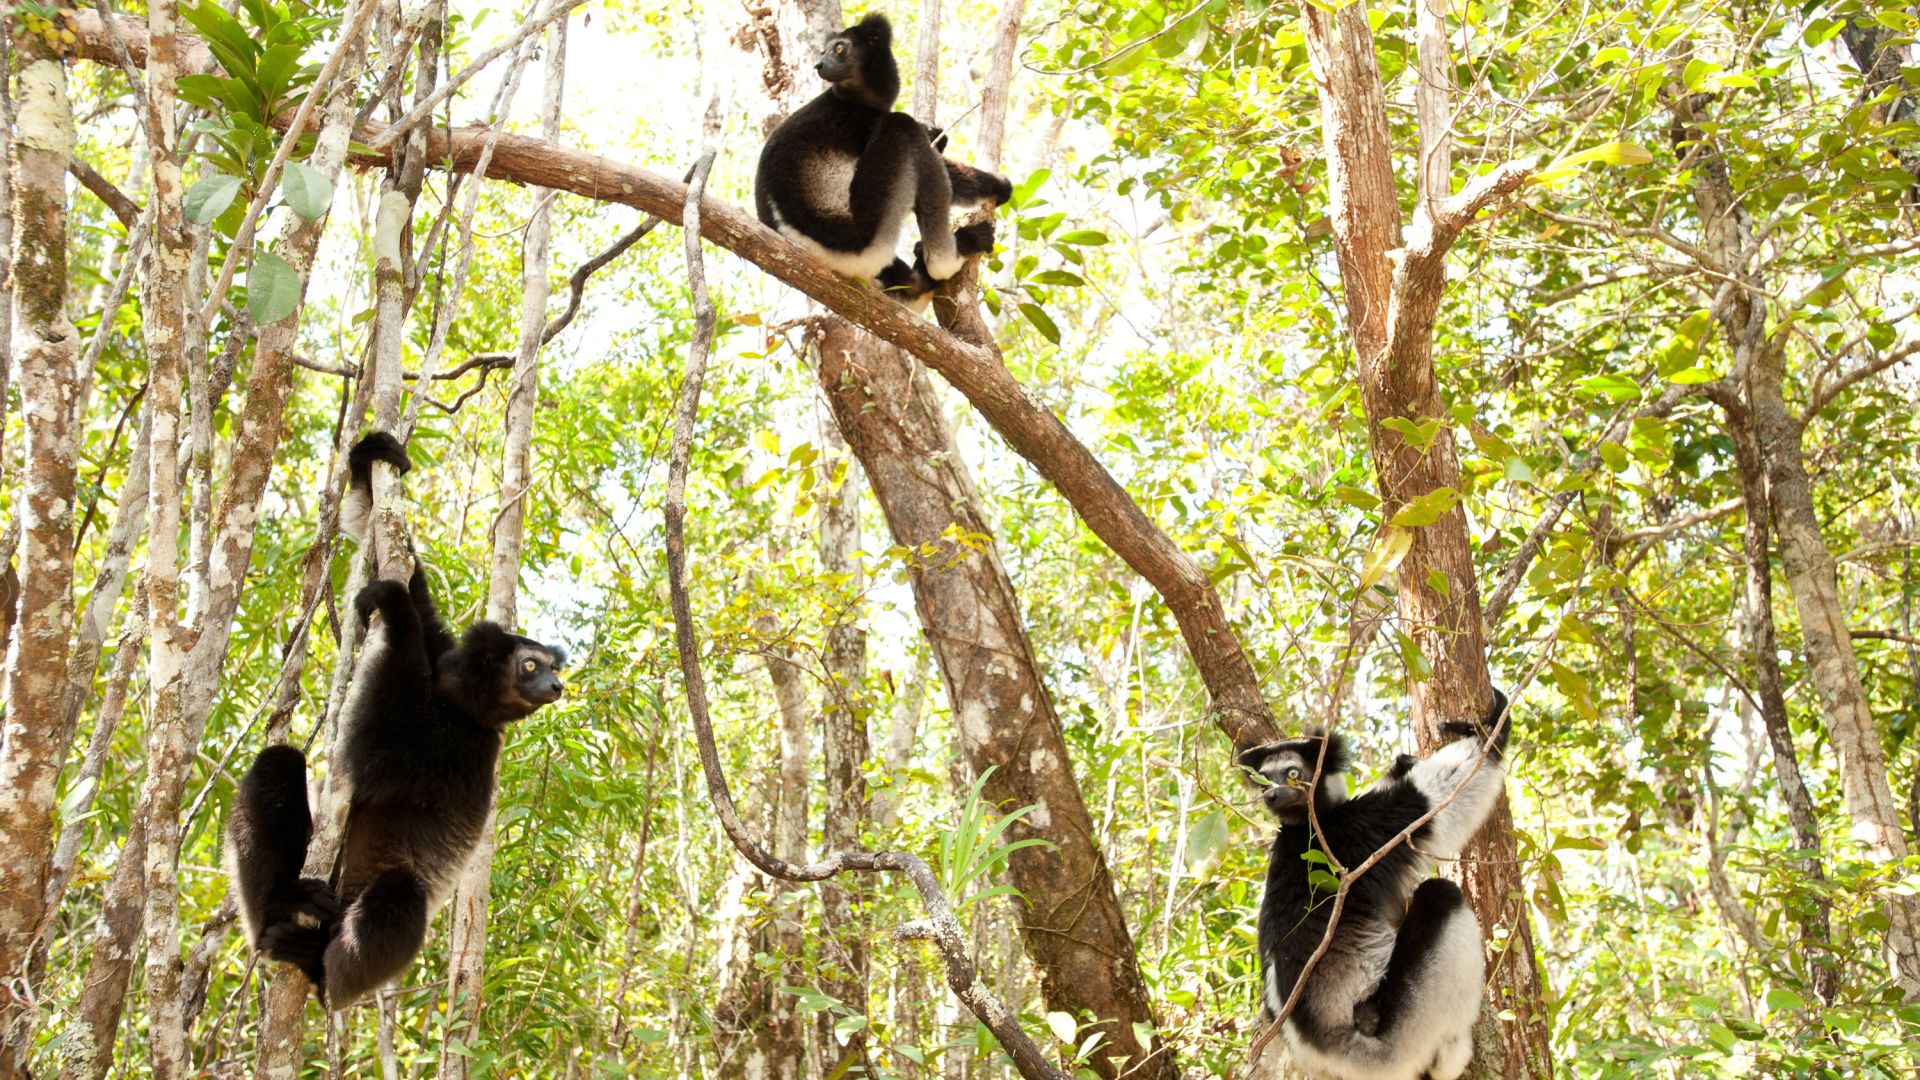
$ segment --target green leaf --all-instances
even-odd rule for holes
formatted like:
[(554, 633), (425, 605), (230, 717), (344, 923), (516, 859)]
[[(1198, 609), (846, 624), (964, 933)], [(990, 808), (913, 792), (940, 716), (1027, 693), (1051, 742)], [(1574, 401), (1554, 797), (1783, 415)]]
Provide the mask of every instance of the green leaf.
[(634, 1036), (639, 1042), (651, 1044), (663, 1042), (667, 1036), (666, 1031), (646, 1027), (634, 1028)]
[(323, 173), (303, 163), (289, 161), (285, 166), (280, 185), (282, 194), (297, 213), (308, 221), (316, 221), (327, 213), (334, 193), (333, 185)]
[(1696, 57), (1688, 62), (1683, 73), (1683, 82), (1688, 93), (1695, 93), (1705, 80), (1720, 69), (1720, 65)]
[(1364, 511), (1372, 511), (1380, 505), (1381, 499), (1376, 495), (1363, 489), (1347, 485), (1336, 485), (1333, 491), (1334, 498), (1341, 502)]
[(852, 1035), (865, 1028), (868, 1022), (867, 1017), (860, 1014), (855, 1014), (843, 1017), (834, 1023), (832, 1031), (836, 1039), (841, 1045), (845, 1045)]
[(1059, 1041), (1070, 1045), (1074, 1042), (1078, 1029), (1077, 1023), (1071, 1014), (1060, 1011), (1051, 1011), (1046, 1014), (1045, 1021), (1050, 1031)]
[(1529, 179), (1529, 184), (1551, 186), (1575, 176), (1582, 165), (1597, 162), (1612, 166), (1639, 165), (1650, 163), (1653, 159), (1652, 153), (1637, 144), (1615, 141), (1589, 148), (1553, 162), (1536, 171)]
[(1228, 826), (1224, 813), (1217, 808), (1197, 820), (1189, 830), (1185, 852), (1185, 863), (1189, 870), (1205, 862), (1225, 848), (1228, 838)]
[(1452, 487), (1442, 487), (1417, 497), (1401, 507), (1390, 520), (1390, 525), (1414, 528), (1429, 526), (1451, 511), (1460, 499), (1460, 493)]
[(186, 218), (196, 224), (206, 224), (218, 217), (232, 204), (241, 187), (240, 178), (223, 174), (214, 174), (200, 179), (189, 188), (184, 197), (183, 207)]
[(1405, 529), (1388, 526), (1378, 534), (1363, 566), (1360, 585), (1362, 591), (1370, 588), (1398, 566), (1410, 550), (1413, 538), (1411, 533)]
[(1081, 287), (1085, 285), (1085, 280), (1078, 275), (1068, 271), (1055, 269), (1050, 269), (1037, 273), (1030, 279), (1034, 284), (1045, 285), (1057, 285), (1073, 287)]
[(1059, 328), (1039, 305), (1029, 302), (1022, 302), (1017, 305), (1024, 316), (1047, 340), (1056, 345), (1061, 343), (1061, 335)]
[(280, 321), (293, 313), (299, 305), (303, 289), (303, 283), (297, 272), (282, 258), (272, 251), (261, 250), (256, 253), (253, 267), (248, 277), (247, 309), (258, 324), (264, 326)]
[(1666, 376), (1669, 382), (1682, 385), (1691, 385), (1702, 384), (1714, 381), (1719, 378), (1718, 374), (1708, 369), (1697, 366), (1689, 366)]
[(1436, 441), (1444, 426), (1444, 419), (1437, 417), (1430, 417), (1418, 422), (1402, 417), (1389, 417), (1380, 422), (1381, 426), (1399, 434), (1408, 446), (1418, 451), (1424, 452)]
[(1591, 376), (1579, 380), (1576, 385), (1585, 392), (1597, 395), (1604, 395), (1617, 401), (1632, 400), (1641, 396), (1640, 388), (1632, 381), (1617, 375), (1606, 374)]
[(1806, 1000), (1792, 990), (1782, 987), (1775, 987), (1766, 994), (1766, 1004), (1771, 1012), (1802, 1010), (1808, 1006)]
[(1426, 584), (1445, 600), (1451, 601), (1451, 584), (1450, 579), (1442, 570), (1434, 569), (1427, 574)]
[(1081, 246), (1096, 246), (1108, 244), (1109, 238), (1105, 233), (1095, 230), (1072, 230), (1054, 239), (1059, 244)]

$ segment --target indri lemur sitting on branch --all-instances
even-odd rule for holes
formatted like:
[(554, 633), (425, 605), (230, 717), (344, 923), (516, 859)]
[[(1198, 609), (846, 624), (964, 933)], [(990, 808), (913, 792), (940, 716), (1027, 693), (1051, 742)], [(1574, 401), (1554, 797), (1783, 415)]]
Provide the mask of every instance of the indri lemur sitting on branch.
[[(1483, 732), (1471, 723), (1448, 723), (1441, 729), (1454, 740), (1424, 760), (1401, 754), (1390, 772), (1363, 794), (1347, 800), (1344, 775), (1350, 764), (1349, 744), (1336, 733), (1328, 743), (1318, 787), (1309, 787), (1323, 740), (1313, 735), (1247, 750), (1238, 760), (1265, 780), (1264, 803), (1281, 822), (1271, 853), (1258, 927), (1258, 946), (1263, 968), (1263, 1020), (1279, 1014), (1326, 931), (1336, 887), (1323, 877), (1318, 888), (1309, 875), (1329, 868), (1309, 855), (1328, 850), (1350, 872), (1437, 805), (1438, 812), (1351, 884), (1335, 934), (1282, 1030), (1296, 1065), (1316, 1080), (1452, 1080), (1464, 1071), (1473, 1053), (1471, 1030), (1481, 1007), (1484, 976), (1481, 933), (1475, 917), (1455, 883), (1430, 876), (1437, 859), (1454, 859), (1492, 811), (1504, 786), (1503, 754), (1509, 728), (1506, 697), (1497, 693), (1485, 729), (1496, 732), (1493, 750), (1482, 759)], [(1314, 840), (1308, 814), (1309, 790), (1325, 848)]]
[[(408, 585), (377, 579), (359, 592), (353, 607), (368, 630), (342, 715), (341, 754), (350, 801), (335, 885), (301, 876), (312, 829), (303, 753), (286, 744), (263, 749), (239, 786), (226, 832), (229, 872), (249, 941), (269, 958), (295, 965), (309, 977), (328, 1008), (341, 1009), (403, 972), (423, 943), (429, 917), (445, 901), (479, 840), (494, 796), (495, 767), (505, 726), (561, 698), (563, 651), (508, 632), (490, 620), (474, 623), (457, 644), (439, 618), (418, 562)], [(376, 433), (361, 440), (350, 453), (351, 482), (342, 521), (365, 522), (372, 462), (385, 460), (403, 473), (411, 466), (402, 447), (388, 435)]]
[[(891, 52), (891, 28), (885, 16), (872, 14), (830, 38), (815, 68), (831, 87), (778, 125), (763, 148), (756, 175), (756, 207), (760, 221), (844, 275), (876, 279), (900, 300), (922, 301), (938, 282), (957, 274), (967, 258), (991, 251), (995, 237), (991, 220), (951, 230), (953, 208), (993, 208), (1011, 199), (1012, 187), (1004, 177), (943, 158), (944, 138), (905, 113), (891, 111), (900, 89), (899, 71)], [(917, 219), (921, 238), (912, 267), (896, 257), (895, 248), (908, 211)]]

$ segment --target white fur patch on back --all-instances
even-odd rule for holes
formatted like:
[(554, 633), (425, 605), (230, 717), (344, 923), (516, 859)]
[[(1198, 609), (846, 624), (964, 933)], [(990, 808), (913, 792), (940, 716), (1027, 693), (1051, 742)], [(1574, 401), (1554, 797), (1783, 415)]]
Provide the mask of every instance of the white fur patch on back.
[[(897, 178), (872, 240), (865, 249), (851, 252), (828, 248), (787, 221), (776, 203), (771, 207), (776, 229), (784, 238), (845, 276), (873, 279), (894, 260), (903, 222), (911, 205), (910, 175)], [(808, 166), (799, 186), (819, 197), (818, 212), (825, 216), (851, 222), (851, 183), (859, 161), (855, 156), (834, 154), (817, 156)]]

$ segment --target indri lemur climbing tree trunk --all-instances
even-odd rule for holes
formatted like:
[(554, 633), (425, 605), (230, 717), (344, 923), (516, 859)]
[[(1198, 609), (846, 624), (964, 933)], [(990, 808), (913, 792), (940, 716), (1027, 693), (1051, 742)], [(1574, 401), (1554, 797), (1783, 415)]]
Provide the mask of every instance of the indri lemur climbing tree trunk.
[[(1414, 499), (1460, 488), (1459, 464), (1447, 432), (1422, 450), (1382, 423), (1393, 418), (1446, 421), (1432, 359), (1432, 334), (1444, 288), (1448, 250), (1479, 210), (1522, 185), (1530, 171), (1525, 165), (1506, 164), (1474, 180), (1458, 195), (1451, 194), (1449, 136), (1453, 72), (1447, 50), (1443, 0), (1419, 0), (1419, 77), (1416, 104), (1420, 130), (1418, 204), (1405, 234), (1396, 187), (1385, 94), (1364, 5), (1350, 5), (1335, 14), (1308, 4), (1302, 8), (1306, 43), (1319, 94), (1329, 187), (1329, 211), (1385, 521)], [(1483, 716), (1493, 698), (1464, 505), (1455, 505), (1432, 524), (1412, 529), (1412, 544), (1398, 570), (1397, 593), (1404, 630), (1428, 659), (1433, 674), (1410, 685), (1414, 726), (1423, 752), (1440, 745), (1438, 723)], [(1551, 1076), (1545, 1012), (1516, 865), (1510, 814), (1505, 798), (1450, 875), (1462, 884), (1485, 930), (1508, 929), (1507, 947), (1488, 964), (1491, 1003), (1515, 1019), (1495, 1022), (1490, 1011), (1476, 1034), (1475, 1075), (1521, 1078)]]

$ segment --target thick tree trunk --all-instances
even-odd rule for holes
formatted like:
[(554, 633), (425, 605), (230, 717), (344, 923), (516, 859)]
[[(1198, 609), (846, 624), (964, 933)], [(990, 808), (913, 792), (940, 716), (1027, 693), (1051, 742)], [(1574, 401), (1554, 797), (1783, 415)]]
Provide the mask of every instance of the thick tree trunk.
[[(1332, 14), (1310, 6), (1302, 9), (1306, 41), (1320, 97), (1336, 248), (1385, 520), (1417, 498), (1461, 487), (1459, 468), (1433, 368), (1432, 335), (1445, 281), (1445, 261), (1453, 240), (1483, 205), (1517, 187), (1527, 174), (1524, 165), (1502, 167), (1455, 196), (1450, 192), (1446, 132), (1451, 119), (1445, 91), (1452, 85), (1444, 25), (1436, 0), (1423, 0), (1419, 17), (1422, 79), (1416, 106), (1421, 122), (1421, 198), (1409, 234), (1402, 240), (1384, 93), (1365, 10), (1355, 4)], [(1413, 726), (1423, 751), (1436, 748), (1441, 722), (1482, 718), (1493, 698), (1480, 604), (1464, 507), (1456, 504), (1431, 525), (1411, 529), (1411, 545), (1397, 572), (1397, 593), (1402, 623), (1431, 668), (1431, 677), (1412, 679)], [(1504, 949), (1488, 965), (1491, 1005), (1477, 1030), (1474, 1075), (1522, 1078), (1552, 1075), (1545, 1009), (1519, 877), (1510, 811), (1504, 796), (1488, 822), (1448, 873), (1463, 885), (1484, 930), (1509, 929)], [(1392, 418), (1441, 423), (1440, 435), (1423, 449), (1382, 424)]]
[[(1007, 879), (1020, 892), (1021, 934), (1049, 1009), (1096, 1016), (1108, 1053), (1123, 1060), (1129, 1077), (1172, 1077), (1173, 1063), (1152, 1038), (1143, 1046), (1135, 1027), (1154, 1023), (1127, 926), (1076, 781), (1057, 717), (1023, 626), (1014, 589), (997, 555), (990, 528), (926, 376), (900, 354), (835, 319), (821, 342), (819, 376), (842, 430), (870, 479), (896, 544), (915, 549), (931, 544), (936, 554), (916, 558), (910, 577), (920, 618), (947, 687), (962, 747), (975, 777), (994, 769), (984, 791), (1003, 812), (1030, 805), (1036, 809), (1010, 829), (1006, 839), (1040, 838), (1050, 845), (1024, 848), (1010, 856)], [(1117, 1074), (1104, 1058), (1094, 1063), (1106, 1077)], [(965, 543), (947, 538), (956, 527)]]
[(11, 272), (23, 347), (18, 364), (23, 423), (24, 486), (18, 507), (20, 535), (18, 615), (6, 655), (4, 732), (0, 732), (0, 878), (9, 883), (0, 893), (0, 1077), (25, 1076), (34, 1023), (29, 968), (42, 918), (52, 848), (57, 779), (72, 736), (63, 716), (72, 620), (73, 512), (80, 431), (80, 340), (66, 310), (67, 252), (65, 178), (75, 136), (64, 71), (58, 60), (35, 59), (20, 73), (20, 127), (14, 139), (13, 215), (20, 229)]

